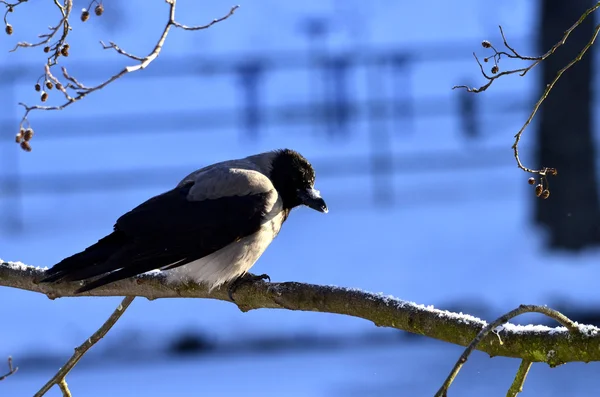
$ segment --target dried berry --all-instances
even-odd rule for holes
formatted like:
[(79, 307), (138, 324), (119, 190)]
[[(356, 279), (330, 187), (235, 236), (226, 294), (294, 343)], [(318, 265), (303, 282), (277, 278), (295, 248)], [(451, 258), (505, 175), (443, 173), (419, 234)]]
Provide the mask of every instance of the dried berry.
[(491, 73), (496, 74), (499, 70), (498, 66), (496, 65), (494, 65), (491, 69)]
[(98, 4), (95, 8), (95, 13), (97, 16), (101, 16), (103, 14), (104, 10), (103, 6), (102, 4)]
[(483, 40), (481, 44), (482, 46), (482, 47), (486, 48), (490, 48), (492, 46), (490, 42), (486, 40), (484, 40), (484, 42)]
[(47, 100), (48, 96), (48, 94), (44, 91), (42, 91), (41, 97), (41, 101), (44, 102)]
[(61, 55), (62, 55), (66, 57), (70, 56), (69, 55), (69, 51), (67, 50), (70, 48), (66, 45), (62, 47), (60, 51)]
[(24, 150), (28, 152), (30, 152), (31, 151), (31, 147), (29, 143), (25, 141), (23, 141), (20, 143), (20, 147)]
[(46, 54), (47, 53), (50, 51), (50, 47), (48, 46), (47, 46), (43, 48), (43, 50)]
[(528, 180), (528, 182), (530, 185), (534, 185), (535, 183), (535, 178), (531, 177)]
[(12, 35), (13, 31), (13, 28), (11, 24), (6, 24), (5, 31), (8, 35)]
[(54, 85), (53, 84), (51, 81), (46, 81), (46, 83), (45, 84), (48, 89), (52, 89)]
[(547, 199), (550, 195), (550, 191), (547, 189), (542, 192), (541, 197), (543, 199)]
[(16, 143), (20, 143), (23, 139), (23, 134), (24, 136), (25, 131), (22, 127), (19, 132), (19, 133), (16, 134), (15, 139)]
[(487, 62), (486, 63), (490, 60), (487, 58), (482, 59), (485, 61), (483, 62)]
[(29, 128), (24, 132), (23, 136), (23, 140), (26, 141), (30, 141), (33, 136), (34, 132), (33, 129)]
[(86, 22), (89, 18), (90, 14), (88, 10), (87, 9), (83, 9), (81, 15), (81, 20), (82, 22)]
[(39, 92), (41, 89), (41, 85), (38, 83), (36, 83), (34, 89), (35, 87), (35, 90)]
[(542, 184), (537, 184), (535, 188), (535, 193), (537, 197), (540, 197), (544, 189), (543, 188)]

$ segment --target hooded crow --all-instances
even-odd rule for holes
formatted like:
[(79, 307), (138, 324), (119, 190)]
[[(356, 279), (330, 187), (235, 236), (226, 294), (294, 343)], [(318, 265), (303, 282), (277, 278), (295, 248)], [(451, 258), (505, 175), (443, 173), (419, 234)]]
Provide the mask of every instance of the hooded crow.
[(79, 281), (97, 278), (77, 290), (76, 293), (85, 292), (112, 282), (141, 274), (155, 269), (168, 270), (167, 276), (172, 280), (191, 280), (208, 285), (211, 290), (225, 283), (242, 279), (277, 235), (292, 209), (302, 205), (327, 214), (328, 209), (318, 190), (314, 189), (315, 173), (310, 163), (298, 152), (288, 149), (283, 149), (253, 155), (245, 158), (221, 162), (200, 169), (188, 175), (173, 189), (150, 199), (123, 215), (116, 221), (113, 232), (81, 252), (64, 259), (45, 272), (45, 278), (40, 282)]

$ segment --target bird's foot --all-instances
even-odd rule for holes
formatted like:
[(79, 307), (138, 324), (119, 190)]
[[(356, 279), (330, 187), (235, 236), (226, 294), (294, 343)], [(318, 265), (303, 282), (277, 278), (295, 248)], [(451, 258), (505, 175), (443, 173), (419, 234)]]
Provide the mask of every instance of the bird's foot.
[(233, 297), (233, 293), (242, 285), (248, 283), (253, 283), (260, 280), (260, 281), (265, 280), (271, 281), (270, 276), (266, 274), (256, 275), (249, 273), (247, 273), (242, 276), (238, 277), (238, 278), (231, 282), (228, 288), (228, 295), (231, 301), (235, 302), (235, 299)]

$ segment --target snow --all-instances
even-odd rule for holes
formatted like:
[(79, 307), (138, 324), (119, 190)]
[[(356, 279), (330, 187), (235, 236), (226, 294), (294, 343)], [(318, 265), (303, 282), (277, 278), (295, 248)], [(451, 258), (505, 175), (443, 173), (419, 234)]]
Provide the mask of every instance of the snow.
[[(306, 209), (295, 210), (278, 237), (250, 271), (269, 274), (275, 282), (289, 280), (375, 291), (391, 305), (405, 305), (480, 326), (525, 302), (551, 306), (564, 302), (582, 309), (599, 307), (598, 278), (599, 249), (574, 255), (545, 252), (543, 232), (530, 226), (532, 195), (524, 174), (515, 167), (510, 148), (513, 136), (527, 116), (527, 108), (499, 116), (489, 112), (494, 107), (530, 102), (537, 74), (495, 82), (493, 89), (478, 97), (485, 134), (480, 142), (463, 142), (454, 112), (456, 92), (449, 90), (454, 84), (482, 80), (471, 54), (483, 39), (498, 42), (497, 26), (501, 23), (511, 40), (533, 34), (536, 2), (506, 1), (489, 11), (489, 5), (473, 0), (458, 4), (439, 0), (428, 2), (356, 2), (340, 11), (338, 2), (313, 0), (304, 2), (259, 2), (243, 5), (229, 20), (199, 33), (172, 31), (160, 57), (144, 71), (130, 75), (61, 112), (31, 113), (36, 130), (33, 153), (16, 152), (13, 142), (0, 146), (6, 166), (0, 168), (1, 176), (20, 171), (24, 195), (20, 205), (0, 195), (2, 218), (22, 212), (24, 232), (4, 231), (0, 238), (1, 256), (44, 268), (84, 248), (109, 232), (116, 218), (144, 200), (173, 186), (187, 172), (212, 162), (287, 146), (301, 151), (317, 168), (317, 185), (331, 210), (326, 216)], [(245, 344), (259, 336), (265, 338), (332, 335), (342, 339), (373, 332), (380, 337), (396, 331), (376, 328), (362, 318), (266, 309), (242, 313), (230, 303), (193, 299), (135, 300), (109, 334), (82, 361), (68, 378), (74, 395), (190, 395), (201, 389), (201, 394), (218, 395), (304, 396), (367, 395), (433, 395), (463, 349), (449, 344), (410, 339), (375, 346), (257, 355), (215, 353), (186, 359), (159, 356), (182, 330), (194, 331), (221, 345)], [(168, 77), (150, 80), (145, 77), (172, 67), (200, 69), (219, 59), (245, 60), (255, 52), (305, 50), (307, 42), (299, 32), (298, 15), (331, 17), (339, 27), (327, 44), (335, 53), (371, 45), (382, 47), (409, 45), (424, 62), (412, 76), (407, 94), (421, 99), (442, 98), (436, 105), (417, 109), (414, 123), (402, 122), (391, 135), (389, 146), (397, 172), (382, 182), (393, 195), (392, 206), (377, 201), (370, 172), (354, 173), (371, 167), (366, 155), (371, 145), (368, 126), (361, 120), (345, 140), (331, 140), (315, 132), (310, 118), (266, 126), (260, 140), (252, 141), (240, 132), (236, 113), (209, 113), (217, 109), (232, 109), (238, 100), (234, 83), (223, 74), (170, 73)], [(0, 287), (4, 325), (0, 329), (0, 357), (12, 355), (20, 372), (0, 384), (1, 395), (32, 395), (64, 361), (73, 348), (89, 337), (120, 303), (120, 298), (68, 298), (49, 301), (44, 295)], [(90, 85), (122, 68), (125, 60), (98, 47), (97, 40), (115, 41), (125, 50), (141, 54), (152, 44), (138, 39), (156, 37), (156, 27), (163, 24), (166, 5), (107, 2), (105, 16), (74, 25), (69, 68), (72, 75), (94, 74), (83, 82)], [(535, 364), (525, 386), (524, 395), (585, 396), (598, 388), (597, 365), (569, 364), (552, 370)], [(475, 353), (452, 387), (452, 394), (467, 396), (500, 395), (509, 387), (519, 362)], [(269, 82), (268, 102), (293, 107), (310, 99), (304, 73), (290, 69)], [(35, 37), (22, 26), (47, 26), (52, 3), (33, 7), (22, 6), (9, 15), (16, 34), (0, 42), (0, 53), (6, 54), (15, 42)], [(17, 123), (22, 111), (16, 101), (32, 103), (38, 99), (30, 84), (40, 73), (28, 63), (31, 74), (0, 96), (1, 122)], [(232, 4), (209, 2), (179, 2), (178, 15), (188, 24), (222, 15)], [(2, 65), (20, 67), (22, 62), (39, 62), (39, 51), (20, 50), (0, 58)], [(565, 332), (562, 327), (504, 324), (512, 332)], [(524, 133), (521, 154), (529, 161), (535, 125)], [(120, 19), (109, 19), (114, 8), (123, 11), (126, 30), (110, 30)], [(368, 100), (368, 86), (356, 83), (356, 99)], [(75, 181), (97, 189), (66, 193)], [(83, 71), (80, 60), (97, 61), (98, 69)], [(524, 53), (536, 53), (531, 43), (517, 46)], [(581, 331), (594, 336), (598, 328), (579, 325)], [(131, 23), (130, 18), (139, 19), (142, 8), (144, 23)], [(424, 50), (437, 45), (433, 56)], [(83, 180), (91, 172), (96, 178)]]

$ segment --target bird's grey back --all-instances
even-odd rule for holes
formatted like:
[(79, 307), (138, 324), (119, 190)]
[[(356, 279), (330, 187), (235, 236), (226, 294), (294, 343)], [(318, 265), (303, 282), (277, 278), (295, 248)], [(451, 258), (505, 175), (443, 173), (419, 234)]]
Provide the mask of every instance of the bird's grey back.
[(275, 152), (266, 152), (255, 155), (249, 156), (245, 158), (224, 161), (212, 164), (199, 169), (189, 174), (178, 183), (177, 188), (191, 182), (199, 182), (204, 175), (218, 178), (220, 175), (225, 177), (229, 170), (234, 169), (256, 171), (268, 177), (271, 171), (272, 161), (276, 154)]

